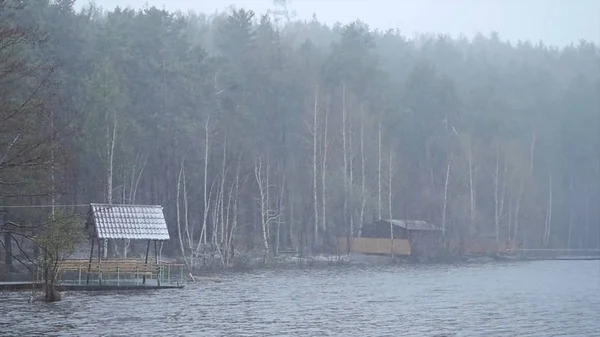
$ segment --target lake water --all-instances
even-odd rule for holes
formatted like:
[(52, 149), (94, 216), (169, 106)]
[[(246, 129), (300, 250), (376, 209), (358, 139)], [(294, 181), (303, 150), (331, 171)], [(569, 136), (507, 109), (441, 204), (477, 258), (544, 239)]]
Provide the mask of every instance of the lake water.
[(74, 336), (470, 336), (600, 336), (600, 261), (540, 261), (529, 262), (477, 264), (456, 266), (390, 266), (374, 268), (360, 267), (336, 267), (329, 269), (266, 271), (221, 275), (222, 283), (200, 283), (189, 285), (185, 289), (130, 293), (69, 293), (59, 304), (27, 303), (28, 293), (0, 293), (0, 336), (34, 336), (39, 335)]

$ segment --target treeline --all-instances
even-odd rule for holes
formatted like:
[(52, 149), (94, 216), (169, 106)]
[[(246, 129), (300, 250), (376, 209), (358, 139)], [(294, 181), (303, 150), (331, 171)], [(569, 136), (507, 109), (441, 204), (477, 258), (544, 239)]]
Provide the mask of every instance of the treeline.
[[(39, 28), (41, 44), (19, 39), (19, 54), (0, 50), (3, 68), (8, 56), (35, 69), (40, 75), (13, 73), (24, 88), (13, 87), (2, 77), (2, 117), (14, 121), (9, 125), (2, 121), (2, 152), (17, 155), (16, 145), (27, 133), (30, 144), (43, 144), (11, 166), (0, 164), (3, 203), (49, 203), (52, 194), (56, 203), (74, 205), (95, 202), (163, 205), (173, 240), (165, 248), (175, 255), (196, 256), (216, 251), (223, 264), (230, 264), (234, 250), (262, 249), (270, 254), (289, 247), (313, 252), (332, 249), (332, 237), (358, 234), (376, 218), (420, 219), (442, 226), (446, 235), (462, 243), (485, 236), (495, 237), (497, 244), (534, 248), (597, 248), (600, 244), (600, 97), (599, 48), (585, 41), (563, 48), (525, 42), (504, 42), (495, 33), (470, 40), (436, 36), (405, 37), (398, 31), (376, 31), (359, 21), (346, 25), (326, 26), (315, 19), (305, 22), (292, 20), (285, 9), (262, 15), (240, 8), (212, 15), (173, 13), (152, 7), (139, 10), (118, 8), (107, 12), (91, 4), (76, 13), (72, 0), (54, 1), (28, 1), (10, 17), (3, 14), (4, 26)], [(26, 158), (43, 158), (45, 175), (28, 166)], [(23, 111), (18, 108), (31, 92), (41, 104)], [(52, 69), (50, 80), (43, 78), (43, 66)], [(51, 185), (53, 193), (35, 193)], [(0, 45), (9, 43), (3, 30)], [(44, 80), (44, 92), (35, 89)], [(41, 130), (47, 130), (47, 137), (40, 139)]]

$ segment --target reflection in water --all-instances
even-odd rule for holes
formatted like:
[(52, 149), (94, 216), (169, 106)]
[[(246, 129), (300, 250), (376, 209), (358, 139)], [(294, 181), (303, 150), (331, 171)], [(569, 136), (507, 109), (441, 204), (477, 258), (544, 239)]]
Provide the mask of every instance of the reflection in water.
[(271, 271), (223, 275), (225, 282), (192, 284), (181, 290), (121, 293), (67, 293), (64, 301), (55, 304), (27, 303), (27, 293), (0, 293), (0, 335), (7, 336), (58, 335), (65, 336), (370, 336), (600, 336), (600, 261), (550, 261), (543, 262), (457, 266), (394, 266), (382, 268), (343, 267), (326, 270)]

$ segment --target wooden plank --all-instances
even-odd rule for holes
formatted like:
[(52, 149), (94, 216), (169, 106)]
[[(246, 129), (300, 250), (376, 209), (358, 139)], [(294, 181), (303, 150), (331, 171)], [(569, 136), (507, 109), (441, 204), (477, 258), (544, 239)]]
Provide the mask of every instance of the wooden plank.
[(117, 274), (125, 276), (128, 275), (151, 276), (159, 274), (161, 268), (183, 268), (184, 264), (168, 263), (163, 263), (157, 264), (152, 262), (144, 263), (144, 261), (137, 259), (128, 259), (122, 260), (113, 259), (109, 260), (102, 260), (101, 262), (95, 261), (90, 264), (89, 260), (64, 260), (59, 266), (59, 272), (75, 272), (79, 273), (83, 270), (87, 271), (90, 266), (91, 268), (90, 273), (97, 273), (100, 271), (104, 274)]
[[(184, 285), (179, 283), (175, 284), (168, 284), (159, 286), (149, 285), (130, 285), (132, 284), (124, 285), (84, 285), (62, 283), (56, 285), (59, 291), (115, 291), (146, 290), (169, 289), (183, 289)], [(30, 291), (33, 289), (43, 289), (44, 283), (42, 282), (0, 282), (0, 291)]]
[[(92, 270), (96, 270), (100, 268), (104, 271), (115, 270), (119, 267), (121, 271), (126, 270), (158, 270), (159, 266), (157, 265), (125, 265), (117, 264), (119, 265), (92, 264)], [(60, 266), (59, 269), (64, 271), (65, 270), (79, 271), (83, 265), (67, 265), (65, 266)]]
[[(350, 252), (364, 254), (379, 254), (384, 255), (391, 254), (392, 250), (392, 240), (385, 238), (352, 238), (350, 239), (341, 237), (337, 239), (339, 253), (343, 253), (348, 251), (348, 241), (350, 241)], [(406, 239), (393, 239), (393, 253), (396, 255), (410, 255), (411, 251), (410, 242)]]
[[(109, 263), (105, 262), (101, 263), (95, 262), (91, 263), (91, 270), (95, 272), (101, 271), (103, 273), (117, 273), (126, 275), (128, 274), (151, 275), (158, 274), (160, 266), (153, 264), (145, 264), (137, 262), (138, 261), (122, 263), (116, 261), (112, 261)], [(89, 262), (84, 264), (76, 262), (67, 262), (69, 263), (64, 263), (59, 266), (59, 272), (79, 271), (90, 266)]]

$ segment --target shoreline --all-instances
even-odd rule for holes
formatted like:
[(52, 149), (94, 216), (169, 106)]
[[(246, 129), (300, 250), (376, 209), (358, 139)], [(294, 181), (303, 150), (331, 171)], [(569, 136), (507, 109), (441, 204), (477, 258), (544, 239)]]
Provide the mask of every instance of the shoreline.
[[(265, 271), (290, 270), (312, 270), (357, 267), (365, 268), (374, 267), (405, 266), (462, 266), (478, 264), (530, 262), (535, 260), (523, 258), (508, 258), (492, 255), (471, 255), (442, 259), (432, 259), (425, 261), (420, 261), (408, 256), (400, 256), (393, 259), (388, 255), (345, 254), (341, 255), (327, 254), (314, 255), (301, 257), (289, 255), (276, 256), (265, 262), (264, 258), (256, 256), (250, 257), (246, 256), (242, 262), (232, 267), (225, 267), (213, 260), (212, 264), (197, 266), (190, 270), (186, 270), (186, 276), (184, 282), (193, 283), (197, 280), (212, 281), (210, 277), (224, 275)], [(23, 272), (13, 272), (13, 273), (1, 275), (0, 282), (31, 282), (31, 275)], [(181, 262), (176, 259), (168, 259), (164, 261)], [(220, 280), (212, 280), (218, 282)]]
[[(223, 277), (239, 274), (281, 271), (304, 270), (320, 270), (354, 268), (366, 269), (381, 267), (439, 267), (448, 266), (459, 267), (486, 264), (495, 264), (518, 263), (538, 261), (548, 261), (522, 258), (506, 258), (490, 255), (479, 255), (463, 256), (450, 259), (438, 259), (426, 261), (418, 261), (406, 256), (398, 257), (392, 261), (391, 256), (352, 254), (336, 255), (320, 254), (312, 256), (301, 257), (291, 256), (278, 256), (265, 263), (262, 258), (250, 258), (243, 266), (226, 267), (216, 264), (211, 266), (197, 267), (188, 271), (182, 284), (220, 283), (224, 281)], [(5, 275), (0, 279), (0, 283), (31, 283), (30, 275), (23, 273), (12, 273), (7, 280)], [(0, 292), (22, 291), (26, 289), (12, 290), (5, 287)], [(71, 291), (86, 291), (82, 289), (67, 289)], [(146, 287), (143, 289), (150, 289), (153, 287)]]
[(191, 272), (195, 278), (199, 277), (271, 270), (320, 269), (348, 267), (367, 267), (390, 266), (407, 266), (464, 265), (485, 263), (522, 261), (520, 260), (512, 260), (500, 259), (493, 256), (465, 256), (457, 258), (440, 260), (441, 259), (434, 259), (426, 261), (417, 261), (407, 256), (397, 257), (393, 259), (389, 256), (350, 254), (338, 255), (321, 254), (306, 257), (286, 256), (282, 256), (276, 257), (266, 262), (261, 258), (257, 258), (249, 259), (245, 264), (232, 267), (224, 267), (221, 265), (194, 267)]

